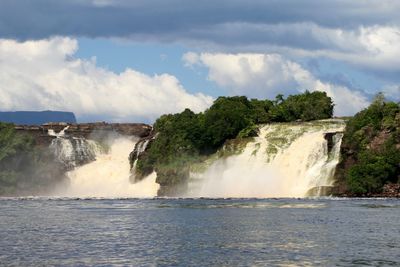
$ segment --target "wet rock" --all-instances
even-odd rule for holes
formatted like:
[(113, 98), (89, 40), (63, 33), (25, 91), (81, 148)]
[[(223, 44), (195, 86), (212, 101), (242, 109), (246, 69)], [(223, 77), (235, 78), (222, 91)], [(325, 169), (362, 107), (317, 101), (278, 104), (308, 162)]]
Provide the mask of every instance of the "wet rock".
[(398, 184), (389, 183), (389, 184), (384, 185), (383, 190), (381, 196), (384, 197), (396, 198), (400, 198), (400, 184), (396, 183)]
[(341, 134), (344, 132), (327, 132), (329, 133), (325, 133), (324, 137), (326, 141), (327, 139), (328, 153), (330, 153), (331, 152), (335, 144), (334, 138), (337, 134)]

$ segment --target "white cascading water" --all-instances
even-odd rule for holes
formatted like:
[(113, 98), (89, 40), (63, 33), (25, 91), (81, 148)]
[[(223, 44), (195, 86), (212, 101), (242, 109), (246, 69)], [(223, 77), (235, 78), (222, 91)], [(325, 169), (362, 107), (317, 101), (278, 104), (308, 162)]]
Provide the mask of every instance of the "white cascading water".
[(53, 129), (49, 129), (48, 134), (51, 136), (55, 136), (50, 145), (50, 148), (53, 152), (58, 161), (65, 165), (66, 169), (72, 169), (79, 165), (95, 160), (97, 154), (100, 152), (101, 148), (96, 142), (92, 140), (88, 140), (83, 138), (71, 137), (65, 135), (65, 131), (70, 127), (67, 126), (57, 134)]
[[(114, 138), (109, 140), (108, 145), (110, 148), (107, 153), (97, 142), (83, 138), (69, 137), (65, 135), (65, 131), (70, 127), (68, 126), (58, 133), (50, 129), (48, 134), (56, 137), (52, 142), (50, 146), (58, 160), (71, 170), (67, 174), (69, 179), (69, 183), (67, 187), (59, 188), (54, 190), (53, 195), (67, 197), (152, 197), (156, 196), (159, 185), (155, 182), (156, 176), (154, 173), (137, 184), (131, 184), (129, 180), (130, 175), (128, 156), (132, 149), (135, 145), (135, 141), (129, 138), (123, 137)], [(146, 142), (141, 149), (145, 150)]]
[(145, 151), (150, 140), (144, 140), (146, 141), (142, 142), (137, 150), (137, 152), (136, 156), (139, 157), (139, 155)]
[[(342, 135), (345, 125), (342, 120), (326, 120), (306, 123), (285, 123), (267, 125), (261, 128), (259, 135), (251, 142), (247, 144), (243, 151), (235, 155), (216, 160), (202, 173), (192, 173), (187, 197), (304, 197), (310, 189), (327, 186), (332, 186), (334, 171), (339, 159), (340, 146)], [(325, 137), (325, 133), (333, 133), (333, 147), (328, 154), (328, 143)]]
[(130, 173), (128, 156), (136, 143), (130, 139), (121, 137), (110, 141), (110, 148), (108, 152), (96, 151), (96, 160), (92, 162), (76, 168), (67, 173), (70, 180), (69, 185), (65, 188), (56, 191), (53, 195), (68, 197), (78, 197), (82, 198), (89, 197), (121, 198), (136, 197), (156, 197), (159, 186), (155, 181), (156, 177), (155, 172), (140, 182), (133, 184), (129, 182)]
[[(136, 147), (133, 153), (135, 153), (135, 158), (136, 158), (133, 163), (133, 168), (136, 168), (137, 160), (138, 162), (139, 155), (145, 151), (150, 141), (151, 140), (147, 140), (140, 142), (136, 145), (138, 145), (137, 150)], [(135, 179), (133, 177), (129, 178), (133, 181), (135, 181)]]

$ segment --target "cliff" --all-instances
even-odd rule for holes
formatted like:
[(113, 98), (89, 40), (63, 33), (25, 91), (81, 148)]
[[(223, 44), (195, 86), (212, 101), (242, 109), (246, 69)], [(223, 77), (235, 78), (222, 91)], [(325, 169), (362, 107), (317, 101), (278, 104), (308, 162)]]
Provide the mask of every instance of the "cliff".
[(55, 137), (50, 135), (48, 130), (52, 130), (57, 133), (68, 127), (65, 131), (65, 134), (71, 137), (76, 137), (88, 139), (94, 135), (101, 136), (110, 133), (117, 133), (123, 135), (130, 136), (145, 137), (149, 135), (153, 128), (149, 125), (140, 123), (111, 123), (100, 122), (96, 123), (83, 123), (79, 124), (73, 123), (48, 123), (36, 126), (24, 125), (17, 125), (14, 127), (17, 133), (25, 133), (34, 138), (36, 144), (40, 146), (48, 146)]
[[(346, 134), (341, 146), (341, 160), (337, 166), (335, 176), (336, 184), (332, 194), (337, 196), (350, 197), (356, 196), (369, 197), (400, 197), (400, 162), (396, 159), (393, 160), (399, 163), (392, 164), (385, 159), (373, 161), (365, 164), (364, 153), (370, 153), (370, 156), (375, 155), (382, 157), (386, 154), (385, 147), (389, 142), (393, 149), (400, 151), (400, 144), (399, 139), (392, 144), (392, 137), (397, 132), (386, 129), (381, 129), (369, 142), (365, 143), (365, 150), (358, 148), (354, 148), (354, 144), (350, 144)], [(362, 181), (353, 181), (358, 165), (375, 177), (364, 174)], [(361, 186), (364, 190), (358, 190), (356, 187)], [(397, 153), (395, 152), (391, 153), (395, 158)], [(380, 169), (379, 164), (385, 165)], [(379, 173), (375, 174), (376, 169)]]
[(400, 197), (399, 187), (400, 179), (400, 104), (392, 102), (385, 102), (382, 98), (378, 98), (366, 109), (358, 113), (348, 121), (342, 142), (340, 160), (335, 173), (336, 185), (332, 194), (339, 196), (378, 197)]

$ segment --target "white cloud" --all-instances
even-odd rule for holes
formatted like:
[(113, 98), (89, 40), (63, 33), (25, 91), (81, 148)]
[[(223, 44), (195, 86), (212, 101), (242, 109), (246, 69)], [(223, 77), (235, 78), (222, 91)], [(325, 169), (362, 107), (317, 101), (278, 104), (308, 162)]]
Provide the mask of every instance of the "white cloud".
[(207, 53), (197, 54), (197, 57), (191, 53), (189, 59), (187, 55), (183, 57), (184, 63), (191, 66), (200, 65), (206, 66), (209, 70), (208, 78), (227, 90), (231, 94), (245, 95), (250, 97), (267, 98), (274, 98), (278, 93), (291, 94), (301, 92), (308, 90), (312, 91), (316, 90), (325, 92), (332, 97), (336, 105), (335, 110), (335, 115), (351, 115), (368, 105), (368, 100), (363, 94), (357, 91), (353, 91), (346, 87), (336, 85), (322, 81), (313, 76), (310, 72), (298, 64), (292, 61), (284, 59), (281, 55), (275, 54), (223, 54), (219, 53), (213, 54)]
[(97, 66), (95, 60), (81, 60), (73, 57), (78, 47), (77, 41), (69, 38), (54, 38), (46, 40), (21, 42), (11, 40), (0, 40), (0, 110), (69, 110), (75, 112), (78, 117), (93, 117), (119, 121), (155, 120), (160, 114), (178, 112), (187, 107), (195, 111), (202, 111), (212, 103), (212, 98), (201, 93), (195, 94), (188, 93), (174, 76), (165, 74), (150, 76), (128, 68), (123, 73), (116, 73)]
[(182, 58), (184, 63), (186, 67), (190, 67), (197, 63), (199, 61), (199, 57), (197, 53), (192, 52), (188, 52), (184, 54)]
[(386, 97), (390, 99), (390, 100), (399, 101), (400, 101), (400, 85), (396, 85), (392, 84), (390, 85), (388, 85), (383, 88), (382, 91)]
[(210, 28), (194, 30), (191, 34), (192, 41), (191, 45), (201, 48), (205, 47), (210, 51), (239, 52), (266, 53), (277, 53), (292, 57), (315, 57), (313, 58), (324, 57), (349, 63), (363, 69), (386, 71), (400, 70), (400, 27), (396, 25), (387, 25), (359, 26), (355, 28), (338, 28), (326, 27), (313, 23), (305, 22), (270, 24), (241, 22), (230, 22), (216, 25)]
[[(366, 69), (370, 69), (390, 71), (400, 70), (400, 28), (393, 26), (373, 26), (369, 27), (361, 27), (356, 31), (349, 31), (335, 30), (336, 34), (332, 36), (332, 39), (328, 40), (333, 42), (337, 47), (345, 51), (346, 47), (349, 51), (342, 52), (330, 51), (322, 51), (319, 55), (324, 55), (331, 58), (341, 60), (358, 65)], [(324, 31), (319, 35), (324, 37)]]

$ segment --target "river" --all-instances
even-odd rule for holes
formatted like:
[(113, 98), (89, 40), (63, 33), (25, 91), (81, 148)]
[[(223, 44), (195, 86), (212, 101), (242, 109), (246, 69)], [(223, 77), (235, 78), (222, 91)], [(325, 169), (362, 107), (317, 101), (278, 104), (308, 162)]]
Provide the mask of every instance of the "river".
[(366, 266), (400, 266), (400, 200), (388, 199), (335, 199), (329, 198), (307, 199), (106, 199), (31, 198), (0, 198), (0, 266), (81, 266), (94, 265), (107, 266), (111, 265), (156, 266)]

